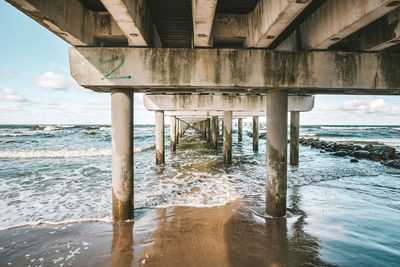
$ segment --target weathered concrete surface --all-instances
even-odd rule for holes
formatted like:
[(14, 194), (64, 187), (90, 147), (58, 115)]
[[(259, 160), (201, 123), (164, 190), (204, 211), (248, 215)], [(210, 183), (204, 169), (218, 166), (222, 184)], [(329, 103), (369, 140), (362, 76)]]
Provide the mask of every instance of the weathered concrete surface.
[(398, 6), (389, 4), (397, 1), (387, 0), (327, 0), (300, 25), (301, 47), (303, 49), (325, 49), (374, 21), (397, 7)]
[(241, 142), (242, 140), (242, 118), (238, 118), (238, 142)]
[(272, 89), (285, 89), (290, 93), (297, 94), (316, 93), (339, 94), (347, 93), (352, 94), (400, 94), (400, 76), (393, 71), (400, 69), (400, 54), (394, 54), (307, 51), (303, 52), (278, 51), (268, 50), (222, 49), (166, 49), (144, 48), (81, 48), (69, 48), (71, 73), (75, 80), (82, 86), (99, 91), (107, 91), (116, 87), (132, 88), (136, 91), (151, 91), (155, 89), (161, 92), (167, 92), (173, 89), (183, 92), (187, 91), (238, 92), (266, 92)]
[(93, 35), (96, 25), (94, 12), (92, 12), (83, 7), (79, 1), (61, 0), (56, 1), (36, 0), (6, 0), (11, 4), (43, 26), (64, 40), (72, 45), (79, 46), (93, 45)]
[(165, 163), (165, 157), (164, 136), (164, 112), (162, 111), (155, 111), (155, 129), (156, 149), (156, 165), (160, 165)]
[(290, 164), (295, 166), (299, 164), (299, 138), (300, 118), (300, 113), (298, 112), (291, 112), (290, 115)]
[(217, 0), (192, 0), (192, 6), (193, 28), (193, 42), (195, 47), (207, 47), (211, 46), (210, 40), (212, 27), (213, 27), (214, 16), (217, 3)]
[(268, 47), (299, 14), (313, 1), (304, 1), (282, 0), (275, 1), (267, 0), (259, 0), (256, 6), (252, 12), (248, 14), (248, 47)]
[(341, 42), (331, 48), (338, 50), (342, 50), (353, 51), (357, 50), (370, 51), (380, 51), (393, 46), (397, 45), (400, 41), (400, 8), (397, 8), (386, 15), (370, 24), (353, 34), (348, 37)]
[(219, 128), (219, 124), (218, 117), (216, 116), (212, 116), (212, 144), (214, 149), (217, 149), (218, 147), (218, 142)]
[[(243, 96), (229, 95), (172, 95), (152, 94), (150, 95), (143, 95), (143, 103), (147, 110), (154, 111), (158, 110), (171, 111), (178, 111), (182, 112), (194, 111), (193, 115), (197, 113), (203, 115), (211, 116), (215, 114), (220, 115), (222, 114), (217, 111), (232, 111), (238, 115), (255, 114), (258, 112), (262, 112), (264, 117), (266, 110), (266, 95), (247, 95)], [(304, 112), (312, 110), (314, 106), (314, 96), (288, 96), (288, 107), (289, 111), (299, 111)]]
[(266, 140), (267, 148), (266, 152), (267, 156), (266, 163), (267, 176), (266, 195), (266, 213), (277, 218), (286, 215), (287, 182), (287, 102), (287, 93), (284, 91), (273, 90), (268, 93), (267, 106), (267, 129)]
[(230, 165), (232, 162), (232, 111), (225, 111), (224, 114), (223, 129), (223, 133), (224, 153), (224, 164)]
[(176, 152), (176, 120), (176, 116), (170, 116), (170, 151), (174, 152), (175, 150)]
[(153, 23), (152, 17), (147, 7), (145, 0), (100, 0), (104, 6), (112, 16), (126, 36), (128, 40), (128, 44), (131, 46), (137, 46), (142, 47), (146, 46), (155, 47), (161, 47), (161, 42), (156, 28)]
[(259, 137), (258, 128), (259, 119), (258, 116), (253, 116), (253, 127), (252, 131), (253, 139), (253, 151), (258, 151), (258, 141)]
[(238, 42), (239, 41), (243, 42), (243, 46), (247, 46), (245, 42), (248, 36), (248, 18), (247, 14), (231, 14), (219, 13), (215, 14), (215, 18), (213, 28), (213, 36), (216, 41), (222, 41), (226, 43)]
[(112, 192), (113, 218), (114, 222), (119, 222), (133, 218), (134, 211), (133, 202), (134, 193), (133, 166), (133, 94), (130, 90), (117, 89), (113, 89), (111, 93), (111, 109), (112, 141)]

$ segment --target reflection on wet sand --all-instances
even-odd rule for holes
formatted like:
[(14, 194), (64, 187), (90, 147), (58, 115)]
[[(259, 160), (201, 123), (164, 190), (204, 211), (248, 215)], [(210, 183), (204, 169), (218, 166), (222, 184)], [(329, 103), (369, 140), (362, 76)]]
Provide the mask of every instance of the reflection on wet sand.
[(113, 237), (111, 251), (111, 266), (131, 266), (133, 258), (133, 230), (134, 222), (126, 222), (128, 223), (114, 224), (113, 227)]
[[(291, 211), (295, 214), (288, 218), (268, 219), (255, 215), (249, 207), (245, 207), (242, 203), (235, 202), (223, 206), (205, 207), (176, 207), (158, 208), (146, 213), (136, 221), (134, 226), (131, 224), (113, 227), (114, 232), (113, 239), (111, 261), (111, 266), (129, 266), (131, 262), (133, 266), (145, 265), (152, 266), (271, 266), (328, 265), (319, 259), (319, 243), (317, 239), (303, 232), (304, 216), (295, 209)], [(132, 225), (134, 235), (132, 240)]]

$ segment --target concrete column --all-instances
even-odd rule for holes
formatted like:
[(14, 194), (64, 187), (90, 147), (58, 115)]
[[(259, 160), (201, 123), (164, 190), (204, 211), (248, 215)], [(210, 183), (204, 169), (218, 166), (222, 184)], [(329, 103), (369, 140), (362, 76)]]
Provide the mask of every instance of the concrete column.
[(210, 118), (207, 118), (206, 121), (206, 139), (209, 144), (211, 141), (210, 125), (210, 120), (211, 122)]
[(160, 165), (165, 163), (165, 158), (164, 137), (164, 111), (155, 111), (155, 126), (156, 146), (156, 165)]
[(212, 116), (212, 144), (214, 149), (217, 149), (218, 147), (218, 138), (219, 124), (218, 117), (216, 116)]
[(299, 165), (299, 118), (300, 112), (296, 111), (291, 111), (290, 121), (290, 164), (293, 165)]
[(222, 139), (224, 135), (224, 125), (225, 117), (223, 121), (222, 119), (222, 129), (221, 134), (222, 132)]
[(174, 143), (178, 144), (179, 142), (179, 119), (176, 118), (175, 123), (175, 132), (176, 142)]
[(176, 120), (176, 116), (170, 116), (170, 151), (176, 151), (176, 124), (175, 126)]
[(133, 139), (133, 95), (132, 91), (124, 89), (113, 89), (111, 92), (111, 113), (112, 135), (112, 194), (113, 216), (114, 222), (119, 222), (130, 219), (133, 219), (134, 211), (133, 201), (134, 193), (133, 153), (134, 148)]
[(253, 136), (253, 151), (258, 151), (258, 141), (259, 137), (258, 126), (258, 116), (253, 116), (253, 134), (252, 132)]
[(238, 142), (241, 142), (242, 140), (242, 118), (238, 118)]
[(267, 155), (266, 162), (267, 179), (266, 188), (266, 213), (277, 218), (286, 215), (287, 180), (287, 124), (288, 102), (287, 92), (283, 91), (273, 90), (267, 93), (267, 110), (266, 114), (267, 118), (267, 129), (266, 142), (267, 146), (266, 155)]
[(224, 152), (224, 163), (227, 164), (231, 164), (232, 162), (232, 111), (225, 111), (224, 114), (224, 126), (223, 130)]

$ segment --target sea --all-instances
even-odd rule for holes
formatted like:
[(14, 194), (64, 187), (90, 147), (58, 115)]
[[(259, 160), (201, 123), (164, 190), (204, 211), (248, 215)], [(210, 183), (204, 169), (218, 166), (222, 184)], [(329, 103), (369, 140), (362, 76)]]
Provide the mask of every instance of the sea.
[[(282, 219), (270, 218), (265, 214), (266, 160), (266, 139), (259, 139), (259, 152), (252, 151), (251, 123), (244, 123), (243, 141), (238, 142), (236, 121), (233, 126), (233, 157), (231, 166), (224, 166), (221, 135), (217, 151), (194, 129), (189, 128), (179, 142), (176, 153), (169, 150), (169, 125), (165, 128), (166, 165), (156, 166), (154, 125), (134, 125), (134, 194), (135, 220), (127, 229), (112, 225), (111, 166), (111, 125), (0, 125), (0, 266), (124, 266), (301, 266), (400, 266), (400, 171), (366, 159), (352, 164), (349, 157), (338, 158), (310, 147), (300, 146), (299, 166), (288, 166), (288, 215)], [(400, 150), (400, 126), (315, 125), (300, 127), (300, 136), (335, 142), (388, 145)], [(265, 123), (261, 123), (259, 132), (265, 132)]]

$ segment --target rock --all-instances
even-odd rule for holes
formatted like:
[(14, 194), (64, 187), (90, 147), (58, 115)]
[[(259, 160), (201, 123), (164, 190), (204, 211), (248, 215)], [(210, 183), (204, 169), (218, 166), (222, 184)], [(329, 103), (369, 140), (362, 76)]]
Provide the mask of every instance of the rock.
[(388, 153), (389, 154), (389, 158), (391, 159), (395, 159), (397, 157), (396, 154), (396, 149), (392, 147), (386, 146), (384, 146), (383, 149), (383, 151)]
[(260, 134), (259, 137), (261, 139), (267, 138), (266, 137), (266, 132), (264, 132)]
[(370, 152), (363, 150), (359, 150), (355, 151), (351, 154), (355, 156), (353, 157), (360, 158), (368, 158), (368, 157), (370, 153)]
[(370, 144), (368, 144), (364, 146), (363, 149), (364, 150), (368, 150), (372, 148), (373, 146)]
[(375, 161), (381, 161), (381, 157), (380, 153), (376, 152), (370, 152), (368, 156), (368, 159)]
[(325, 151), (328, 152), (333, 152), (335, 151), (331, 148), (326, 148)]
[(351, 159), (350, 161), (351, 163), (355, 163), (360, 162), (356, 159)]
[(381, 159), (386, 161), (387, 160), (391, 159), (390, 158), (388, 153), (384, 151), (383, 150), (380, 154)]
[(392, 160), (386, 161), (383, 163), (385, 166), (389, 166), (395, 168), (400, 169), (400, 159), (394, 159), (396, 160)]
[(329, 155), (340, 157), (344, 157), (347, 156), (348, 153), (346, 151), (342, 151), (343, 150), (336, 152)]

